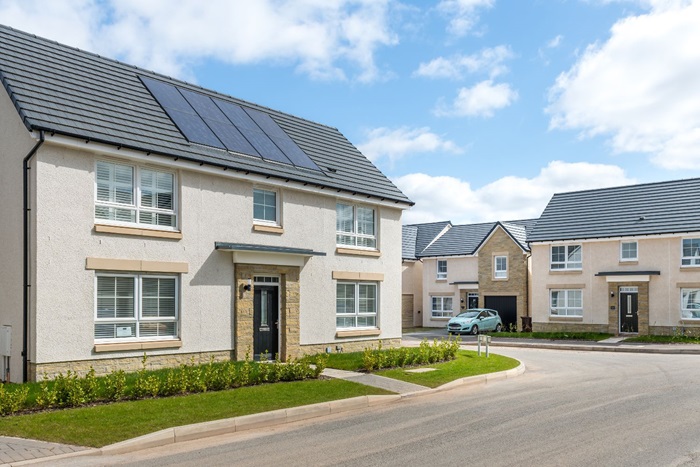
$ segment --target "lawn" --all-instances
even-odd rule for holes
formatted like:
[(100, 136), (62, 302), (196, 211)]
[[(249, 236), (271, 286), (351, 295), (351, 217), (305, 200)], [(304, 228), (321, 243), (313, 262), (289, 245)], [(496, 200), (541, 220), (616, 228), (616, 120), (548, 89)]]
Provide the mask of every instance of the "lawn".
[(419, 373), (412, 373), (400, 368), (379, 371), (375, 374), (434, 388), (457, 379), (472, 376), (508, 370), (518, 366), (519, 362), (515, 359), (491, 353), (488, 359), (483, 353), (479, 357), (475, 351), (459, 350), (456, 360), (423, 366), (423, 368), (434, 368), (434, 371)]
[(582, 332), (505, 332), (495, 333), (489, 333), (492, 337), (515, 338), (539, 339), (548, 340), (568, 340), (591, 341), (600, 341), (612, 337), (611, 334), (604, 333)]
[(123, 402), (72, 409), (51, 411), (0, 418), (0, 435), (95, 447), (99, 447), (171, 427), (239, 416), (365, 395), (392, 394), (387, 391), (342, 380), (306, 380), (302, 381), (267, 384), (224, 391), (202, 393), (193, 395)]

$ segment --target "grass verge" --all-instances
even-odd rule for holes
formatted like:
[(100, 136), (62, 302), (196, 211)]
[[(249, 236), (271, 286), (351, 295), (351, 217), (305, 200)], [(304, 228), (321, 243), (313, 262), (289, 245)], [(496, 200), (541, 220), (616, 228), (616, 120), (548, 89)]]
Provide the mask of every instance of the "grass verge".
[(554, 340), (568, 340), (591, 341), (600, 341), (612, 337), (612, 334), (603, 333), (581, 332), (502, 332), (498, 333), (489, 333), (493, 337), (514, 338), (543, 339)]
[(422, 366), (426, 368), (435, 368), (435, 371), (420, 373), (414, 373), (406, 372), (412, 368), (401, 368), (378, 371), (376, 374), (400, 380), (433, 388), (460, 378), (508, 370), (519, 366), (519, 361), (502, 355), (491, 354), (487, 359), (484, 355), (480, 356), (474, 351), (459, 350), (456, 360)]
[(171, 427), (227, 418), (359, 396), (392, 393), (379, 389), (341, 380), (307, 380), (238, 388), (231, 390), (157, 399), (147, 399), (87, 407), (4, 417), (0, 419), (0, 435), (34, 439), (92, 447), (99, 447)]
[(626, 338), (625, 342), (649, 343), (676, 344), (681, 344), (685, 343), (690, 344), (700, 344), (700, 336), (660, 336), (651, 335), (647, 336), (639, 336)]

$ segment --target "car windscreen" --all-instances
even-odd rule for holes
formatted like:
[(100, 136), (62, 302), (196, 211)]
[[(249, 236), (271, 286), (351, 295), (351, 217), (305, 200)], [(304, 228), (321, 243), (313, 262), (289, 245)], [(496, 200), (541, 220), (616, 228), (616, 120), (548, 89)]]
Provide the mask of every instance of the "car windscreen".
[(474, 318), (478, 316), (479, 312), (469, 311), (471, 312), (464, 312), (459, 314), (458, 317), (467, 318)]

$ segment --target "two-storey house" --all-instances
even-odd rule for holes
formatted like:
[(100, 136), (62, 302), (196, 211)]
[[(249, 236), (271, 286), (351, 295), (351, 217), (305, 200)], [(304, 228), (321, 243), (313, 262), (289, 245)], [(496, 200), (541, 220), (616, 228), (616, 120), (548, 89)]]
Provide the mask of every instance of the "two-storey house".
[(381, 339), (395, 345), (401, 338), (401, 213), (413, 203), (336, 129), (251, 103), (5, 27), (0, 27), (0, 182), (0, 350), (4, 349), (2, 379), (31, 380), (70, 369), (84, 372), (91, 366), (101, 375), (116, 368), (137, 370), (145, 352), (153, 366), (171, 366), (191, 360), (262, 358), (278, 355), (283, 359), (322, 351), (359, 350)]
[(700, 178), (555, 194), (528, 238), (532, 254), (531, 307), (534, 331), (587, 331), (617, 334), (671, 334), (677, 332), (697, 332), (700, 328), (700, 215), (695, 208), (700, 202)]

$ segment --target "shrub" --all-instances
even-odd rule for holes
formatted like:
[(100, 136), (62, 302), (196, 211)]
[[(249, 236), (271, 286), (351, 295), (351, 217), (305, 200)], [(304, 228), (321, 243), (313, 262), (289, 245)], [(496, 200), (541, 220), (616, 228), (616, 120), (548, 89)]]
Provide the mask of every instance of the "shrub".
[(105, 377), (104, 382), (104, 392), (103, 394), (106, 399), (110, 401), (118, 401), (125, 397), (126, 387), (126, 374), (122, 369), (117, 371), (114, 371)]
[(420, 343), (418, 348), (392, 348), (384, 350), (380, 341), (377, 349), (367, 348), (363, 351), (363, 369), (370, 372), (386, 368), (393, 368), (424, 364), (430, 364), (455, 359), (459, 348), (459, 340), (455, 338), (446, 340), (434, 340), (432, 345), (425, 339)]
[(0, 384), (0, 415), (8, 415), (19, 411), (26, 405), (29, 389), (27, 386), (21, 386), (18, 388), (11, 391), (6, 389), (5, 384)]

